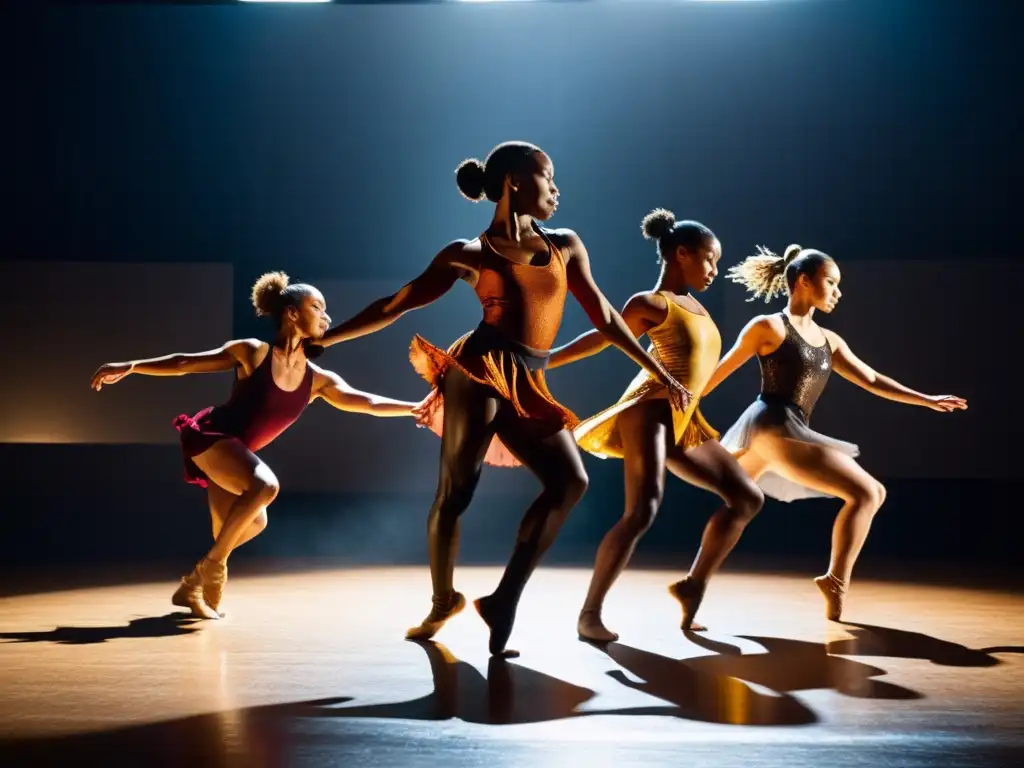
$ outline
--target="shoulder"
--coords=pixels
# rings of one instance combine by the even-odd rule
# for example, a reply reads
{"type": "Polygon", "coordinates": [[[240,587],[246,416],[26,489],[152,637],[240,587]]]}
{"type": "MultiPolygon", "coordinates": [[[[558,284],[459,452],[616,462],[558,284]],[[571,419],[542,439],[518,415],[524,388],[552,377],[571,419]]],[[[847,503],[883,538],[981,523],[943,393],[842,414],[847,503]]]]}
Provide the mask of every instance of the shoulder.
{"type": "Polygon", "coordinates": [[[622,313],[624,317],[632,316],[637,317],[642,317],[656,325],[664,321],[668,310],[668,300],[660,293],[653,291],[643,291],[633,295],[626,301],[622,313]]]}
{"type": "Polygon", "coordinates": [[[432,262],[432,267],[440,269],[454,269],[460,271],[468,269],[472,270],[476,268],[482,251],[481,241],[478,237],[473,239],[459,239],[451,241],[439,251],[432,262]]]}
{"type": "Polygon", "coordinates": [[[244,366],[255,368],[264,360],[270,348],[269,343],[253,338],[231,340],[224,345],[224,350],[244,366]]]}
{"type": "Polygon", "coordinates": [[[320,392],[325,388],[333,386],[342,388],[346,386],[346,383],[340,375],[331,370],[325,369],[309,360],[308,364],[313,374],[313,394],[320,392]]]}
{"type": "Polygon", "coordinates": [[[776,313],[755,316],[749,321],[744,329],[744,334],[751,336],[754,341],[761,341],[775,340],[780,341],[786,336],[786,327],[781,315],[776,313]]]}
{"type": "Polygon", "coordinates": [[[547,238],[568,257],[580,255],[586,258],[586,251],[581,238],[574,230],[566,228],[556,228],[552,229],[543,227],[539,227],[540,231],[547,238]]]}
{"type": "Polygon", "coordinates": [[[633,294],[624,305],[624,309],[632,308],[636,310],[655,310],[663,312],[667,309],[668,300],[660,293],[655,291],[644,291],[633,294]]]}
{"type": "Polygon", "coordinates": [[[846,343],[843,338],[833,331],[819,326],[820,327],[829,345],[831,353],[846,348],[846,343]]]}

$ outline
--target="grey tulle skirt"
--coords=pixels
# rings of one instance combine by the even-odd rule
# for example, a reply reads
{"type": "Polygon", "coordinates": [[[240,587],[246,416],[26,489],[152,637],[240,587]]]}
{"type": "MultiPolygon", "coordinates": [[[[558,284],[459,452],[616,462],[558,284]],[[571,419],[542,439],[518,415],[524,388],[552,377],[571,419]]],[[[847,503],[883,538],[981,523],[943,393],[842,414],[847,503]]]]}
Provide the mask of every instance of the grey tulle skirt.
{"type": "MultiPolygon", "coordinates": [[[[785,438],[828,447],[852,457],[858,456],[859,450],[857,445],[824,435],[811,429],[801,409],[792,403],[759,396],[720,439],[721,444],[734,455],[746,450],[755,436],[762,433],[773,433],[785,438]]],[[[789,502],[809,498],[829,497],[829,495],[812,489],[767,471],[757,482],[765,494],[780,501],[789,502]]]]}

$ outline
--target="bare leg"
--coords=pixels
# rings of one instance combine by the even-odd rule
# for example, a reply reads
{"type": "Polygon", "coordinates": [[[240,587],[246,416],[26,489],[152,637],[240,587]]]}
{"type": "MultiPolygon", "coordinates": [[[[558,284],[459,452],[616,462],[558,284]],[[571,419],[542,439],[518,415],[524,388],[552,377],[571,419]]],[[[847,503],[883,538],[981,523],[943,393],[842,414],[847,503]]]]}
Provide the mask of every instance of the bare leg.
{"type": "Polygon", "coordinates": [[[849,584],[854,566],[869,532],[875,514],[885,499],[885,487],[864,470],[854,459],[831,448],[763,434],[755,443],[756,452],[767,461],[766,468],[792,481],[843,500],[844,504],[835,521],[832,533],[832,549],[829,571],[815,580],[826,601],[826,616],[831,620],[840,620],[846,590],[849,584]]]}
{"type": "Polygon", "coordinates": [[[637,404],[623,412],[617,420],[623,446],[625,482],[625,510],[623,516],[606,534],[597,551],[593,575],[578,621],[577,629],[580,639],[598,643],[612,642],[618,639],[618,634],[609,630],[603,623],[601,613],[606,595],[629,561],[641,536],[649,529],[660,507],[664,492],[666,447],[672,436],[671,411],[667,401],[651,401],[637,404]]]}
{"type": "Polygon", "coordinates": [[[214,607],[220,604],[227,573],[226,560],[242,537],[278,494],[278,482],[272,471],[238,439],[224,439],[192,459],[213,484],[234,496],[211,550],[186,578],[185,582],[190,590],[188,600],[194,614],[209,618],[218,618],[214,607]]]}
{"type": "Polygon", "coordinates": [[[564,430],[542,440],[531,433],[531,425],[507,413],[507,417],[500,419],[499,434],[506,446],[542,483],[543,489],[524,515],[513,552],[498,587],[491,595],[476,601],[476,608],[491,630],[489,649],[493,655],[519,655],[513,651],[506,651],[506,644],[511,633],[519,600],[529,578],[545,551],[549,548],[569,513],[585,492],[588,480],[578,449],[570,431],[564,430]]]}
{"type": "MultiPolygon", "coordinates": [[[[214,483],[210,482],[207,489],[208,493],[208,501],[211,517],[213,539],[216,540],[223,526],[229,512],[238,495],[227,491],[214,483]]],[[[254,538],[266,529],[268,522],[267,512],[264,507],[250,525],[243,533],[236,545],[236,549],[254,538]]]]}
{"type": "Polygon", "coordinates": [[[763,506],[764,495],[733,456],[717,441],[708,441],[697,447],[686,451],[674,445],[667,458],[667,466],[673,474],[687,482],[715,493],[726,503],[711,516],[705,527],[700,547],[687,577],[670,586],[670,592],[680,603],[682,610],[681,629],[686,630],[703,630],[701,626],[693,624],[693,619],[702,599],[707,583],[737,543],[744,529],[763,506]]]}
{"type": "Polygon", "coordinates": [[[428,516],[427,535],[433,591],[433,608],[421,624],[408,630],[405,637],[411,640],[427,640],[434,636],[447,620],[463,609],[466,599],[453,589],[453,575],[459,540],[460,517],[470,504],[480,476],[483,458],[494,434],[494,421],[498,408],[498,401],[490,389],[473,381],[456,368],[447,373],[443,383],[444,405],[444,420],[438,485],[434,502],[428,516]]]}

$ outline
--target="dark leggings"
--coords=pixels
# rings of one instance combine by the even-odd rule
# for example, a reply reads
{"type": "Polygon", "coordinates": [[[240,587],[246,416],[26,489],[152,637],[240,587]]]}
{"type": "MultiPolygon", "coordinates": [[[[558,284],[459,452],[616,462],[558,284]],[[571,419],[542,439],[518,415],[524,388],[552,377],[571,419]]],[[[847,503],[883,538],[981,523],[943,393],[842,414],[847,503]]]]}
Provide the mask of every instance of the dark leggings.
{"type": "Polygon", "coordinates": [[[579,451],[570,432],[564,429],[550,436],[537,435],[534,424],[518,416],[513,407],[490,388],[473,381],[457,368],[447,372],[441,386],[444,399],[444,419],[438,488],[428,521],[428,542],[434,597],[442,600],[452,594],[454,565],[458,548],[460,517],[470,504],[479,479],[484,455],[492,438],[497,434],[513,455],[539,479],[543,487],[523,518],[509,563],[493,596],[507,605],[517,604],[523,588],[543,554],[552,543],[570,511],[586,491],[588,480],[579,451]]]}

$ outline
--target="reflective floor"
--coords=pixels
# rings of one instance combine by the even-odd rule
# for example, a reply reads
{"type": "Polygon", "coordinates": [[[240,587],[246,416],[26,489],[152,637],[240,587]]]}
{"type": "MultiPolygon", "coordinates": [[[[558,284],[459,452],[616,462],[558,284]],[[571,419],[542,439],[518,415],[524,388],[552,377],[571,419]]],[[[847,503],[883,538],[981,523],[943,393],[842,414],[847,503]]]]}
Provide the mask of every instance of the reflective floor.
{"type": "MultiPolygon", "coordinates": [[[[221,622],[199,622],[170,610],[171,581],[24,594],[0,600],[0,765],[374,766],[504,767],[685,766],[1014,766],[1024,765],[1024,601],[1014,593],[898,583],[857,582],[848,599],[845,624],[828,623],[810,577],[725,573],[711,585],[701,615],[710,632],[684,636],[665,586],[678,575],[636,570],[626,574],[610,596],[605,621],[623,637],[602,650],[576,640],[575,617],[590,574],[584,570],[541,569],[525,594],[511,645],[523,655],[506,663],[488,659],[485,628],[470,608],[451,622],[432,645],[403,642],[405,626],[419,622],[430,605],[426,568],[282,572],[231,578],[221,622]]],[[[494,568],[460,568],[457,585],[471,597],[490,592],[500,573],[494,568]]]]}

